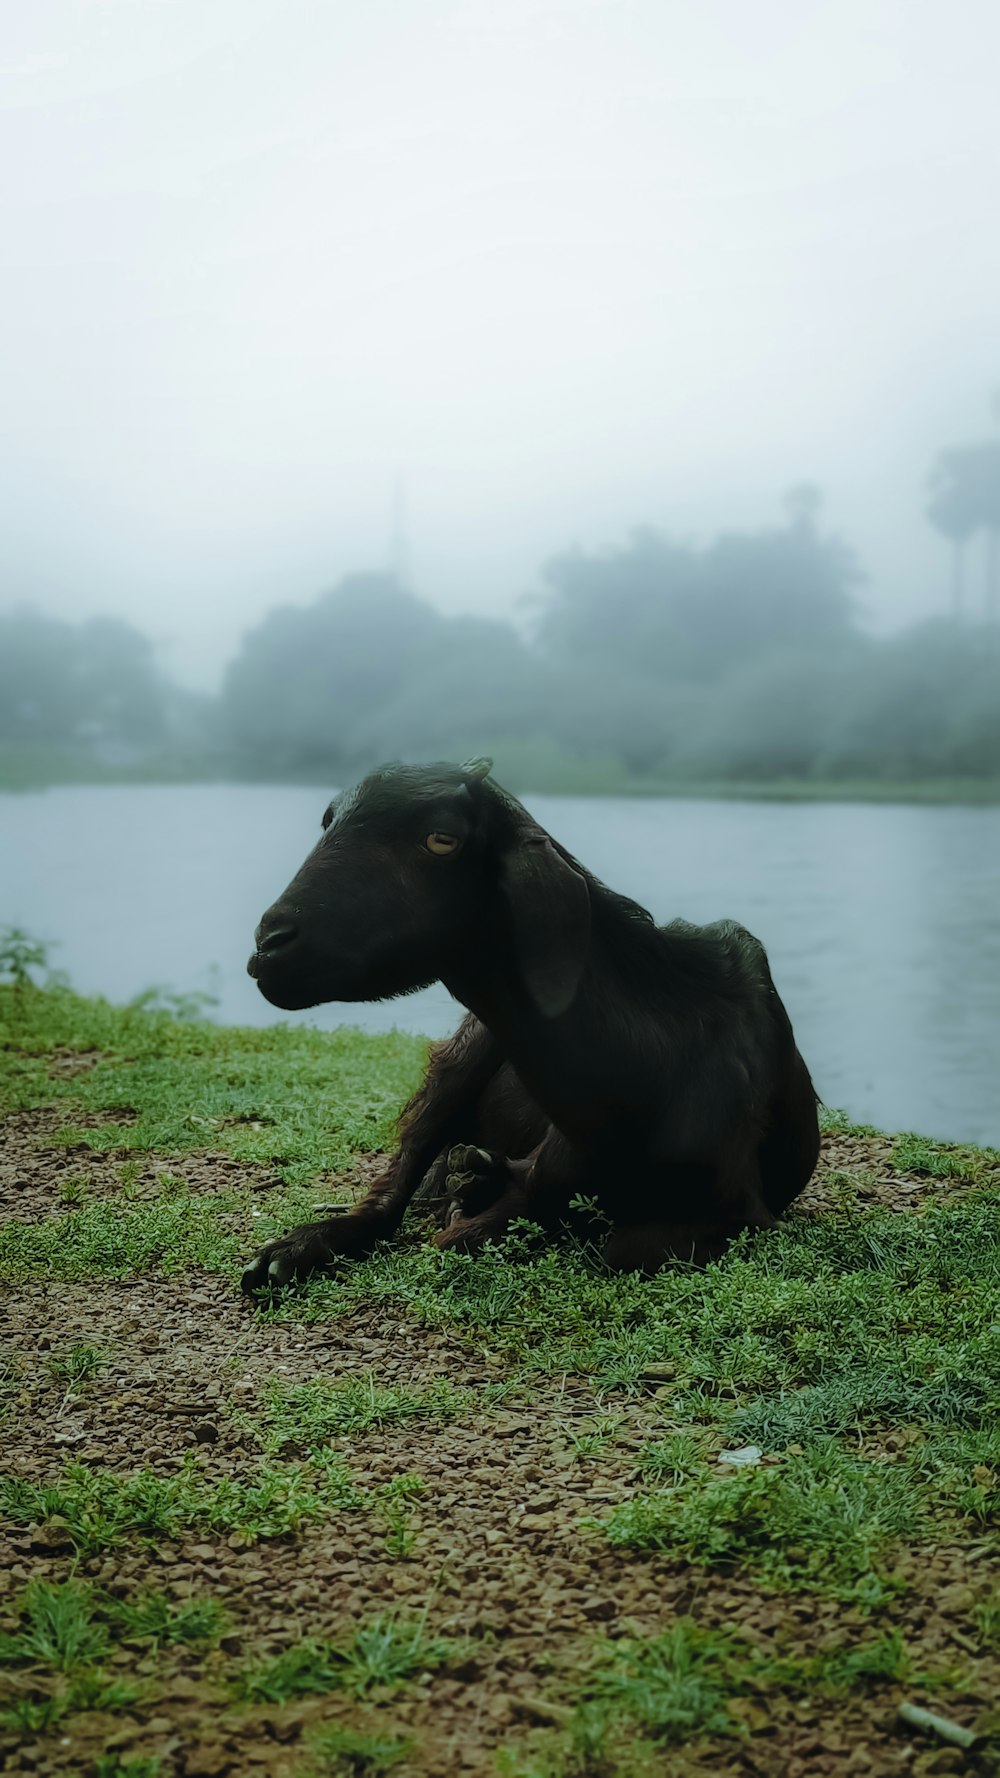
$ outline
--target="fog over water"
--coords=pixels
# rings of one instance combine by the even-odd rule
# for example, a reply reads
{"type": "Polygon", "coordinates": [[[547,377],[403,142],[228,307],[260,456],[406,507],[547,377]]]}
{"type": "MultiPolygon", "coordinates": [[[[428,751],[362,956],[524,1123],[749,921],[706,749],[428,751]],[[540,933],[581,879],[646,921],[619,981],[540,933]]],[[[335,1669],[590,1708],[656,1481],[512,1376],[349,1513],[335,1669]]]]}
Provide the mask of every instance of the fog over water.
{"type": "Polygon", "coordinates": [[[827,490],[829,516],[866,564],[868,621],[885,629],[943,608],[945,553],[920,516],[920,483],[938,447],[989,427],[988,396],[1000,373],[1000,106],[997,101],[1000,13],[991,0],[833,0],[819,4],[733,0],[298,0],[35,0],[5,17],[0,118],[0,350],[5,413],[0,464],[6,600],[29,598],[54,614],[121,613],[158,637],[167,667],[185,682],[213,686],[241,631],[278,601],[310,598],[349,569],[397,565],[443,610],[509,613],[550,551],[615,541],[640,520],[692,537],[770,521],[784,488],[806,476],[827,490]]]}

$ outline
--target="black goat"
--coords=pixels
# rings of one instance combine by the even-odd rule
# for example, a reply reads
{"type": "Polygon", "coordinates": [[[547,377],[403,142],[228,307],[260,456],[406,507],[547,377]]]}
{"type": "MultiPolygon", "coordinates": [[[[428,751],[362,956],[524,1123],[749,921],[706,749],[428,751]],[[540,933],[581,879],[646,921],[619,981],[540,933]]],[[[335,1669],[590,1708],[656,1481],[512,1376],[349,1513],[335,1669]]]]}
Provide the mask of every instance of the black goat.
{"type": "Polygon", "coordinates": [[[759,942],[737,923],[655,925],[647,911],[599,883],[488,777],[490,761],[463,766],[385,767],[334,800],[323,817],[324,836],[259,927],[248,969],[269,1001],[285,1009],[396,996],[440,979],[469,1011],[453,1038],[434,1047],[424,1082],[402,1115],[400,1148],[364,1201],[351,1214],[303,1226],[266,1245],[244,1274],[244,1289],[284,1283],[392,1235],[429,1168],[448,1171],[466,1212],[436,1237],[440,1245],[474,1250],[520,1216],[557,1227],[575,1193],[594,1200],[613,1227],[604,1251],[613,1266],[654,1270],[669,1255],[710,1258],[738,1228],[768,1226],[808,1182],[819,1152],[816,1096],[759,942]]]}

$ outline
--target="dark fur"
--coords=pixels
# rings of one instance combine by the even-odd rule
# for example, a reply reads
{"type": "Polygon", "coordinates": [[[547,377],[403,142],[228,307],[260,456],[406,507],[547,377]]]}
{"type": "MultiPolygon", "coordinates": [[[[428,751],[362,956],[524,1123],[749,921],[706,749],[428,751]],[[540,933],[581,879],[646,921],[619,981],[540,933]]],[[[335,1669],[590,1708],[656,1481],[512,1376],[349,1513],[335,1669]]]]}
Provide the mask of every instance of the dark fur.
{"type": "Polygon", "coordinates": [[[245,1288],[284,1282],[392,1235],[429,1168],[451,1177],[447,1192],[465,1198],[466,1211],[437,1237],[439,1244],[473,1250],[521,1216],[556,1227],[576,1193],[596,1200],[612,1227],[604,1252],[614,1266],[652,1270],[671,1254],[710,1258],[738,1228],[768,1226],[808,1182],[819,1150],[816,1097],[759,942],[737,923],[655,925],[646,911],[598,882],[486,776],[488,761],[464,767],[384,768],[336,800],[325,815],[323,838],[259,927],[249,968],[267,999],[284,1008],[395,996],[440,979],[469,1011],[453,1038],[434,1047],[424,1082],[402,1115],[400,1148],[364,1201],[349,1215],[299,1228],[265,1247],[245,1273],[245,1288]],[[436,831],[458,838],[458,852],[435,857],[424,843],[436,831]]]}

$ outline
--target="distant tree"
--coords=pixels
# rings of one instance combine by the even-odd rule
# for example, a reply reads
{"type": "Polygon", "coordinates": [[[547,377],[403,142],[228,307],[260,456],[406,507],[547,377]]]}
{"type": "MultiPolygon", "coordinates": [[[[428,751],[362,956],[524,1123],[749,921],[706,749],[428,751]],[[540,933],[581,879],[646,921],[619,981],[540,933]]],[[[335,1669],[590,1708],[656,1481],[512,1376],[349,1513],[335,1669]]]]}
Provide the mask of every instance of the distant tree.
{"type": "Polygon", "coordinates": [[[787,496],[788,524],[755,533],[726,533],[705,550],[674,542],[650,528],[635,531],[625,548],[593,556],[577,550],[552,558],[545,566],[538,641],[549,657],[589,662],[666,681],[713,677],[734,661],[778,647],[823,643],[849,633],[854,606],[853,590],[862,577],[855,556],[842,542],[818,529],[821,496],[816,488],[804,483],[787,496]]]}
{"type": "Polygon", "coordinates": [[[577,548],[552,557],[542,567],[544,590],[534,602],[541,608],[536,637],[544,653],[554,660],[570,660],[665,677],[680,677],[693,667],[688,636],[687,614],[698,594],[700,564],[695,550],[675,542],[649,526],[634,529],[626,546],[591,555],[577,548]]]}
{"type": "Polygon", "coordinates": [[[954,554],[952,605],[954,616],[962,617],[964,604],[964,554],[969,538],[980,529],[985,533],[986,553],[984,608],[987,621],[994,624],[1000,614],[1000,440],[994,439],[942,451],[928,477],[927,517],[952,542],[954,554]]]}
{"type": "Polygon", "coordinates": [[[239,654],[226,670],[220,700],[220,728],[243,769],[267,776],[281,776],[294,769],[314,774],[352,766],[359,757],[358,733],[410,686],[420,695],[429,669],[437,663],[436,646],[447,622],[385,574],[354,574],[307,607],[278,607],[243,638],[239,654]]]}
{"type": "Polygon", "coordinates": [[[896,636],[869,642],[844,684],[821,770],[830,777],[921,778],[955,774],[979,776],[1000,773],[1000,651],[983,647],[983,631],[961,629],[949,620],[939,619],[913,627],[896,636]]]}
{"type": "Polygon", "coordinates": [[[157,670],[152,643],[132,626],[119,619],[95,618],[79,626],[50,619],[25,606],[0,615],[0,735],[4,740],[101,749],[122,744],[141,751],[159,743],[164,736],[166,687],[157,670]]]}

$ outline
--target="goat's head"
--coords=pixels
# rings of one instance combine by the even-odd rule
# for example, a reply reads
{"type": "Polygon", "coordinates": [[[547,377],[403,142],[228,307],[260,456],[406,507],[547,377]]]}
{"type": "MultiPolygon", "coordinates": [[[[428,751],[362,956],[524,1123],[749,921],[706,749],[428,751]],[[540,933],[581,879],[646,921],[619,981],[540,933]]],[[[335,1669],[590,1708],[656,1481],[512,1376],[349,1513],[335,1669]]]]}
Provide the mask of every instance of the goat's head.
{"type": "Polygon", "coordinates": [[[533,1004],[548,1018],[564,1012],[575,996],[589,951],[590,907],[587,879],[518,803],[489,779],[490,761],[476,759],[463,766],[386,766],[335,798],[323,816],[323,836],[285,891],[261,919],[248,969],[268,1001],[289,1011],[331,1000],[360,1001],[395,997],[441,979],[457,989],[486,975],[512,971],[533,1004]]]}

